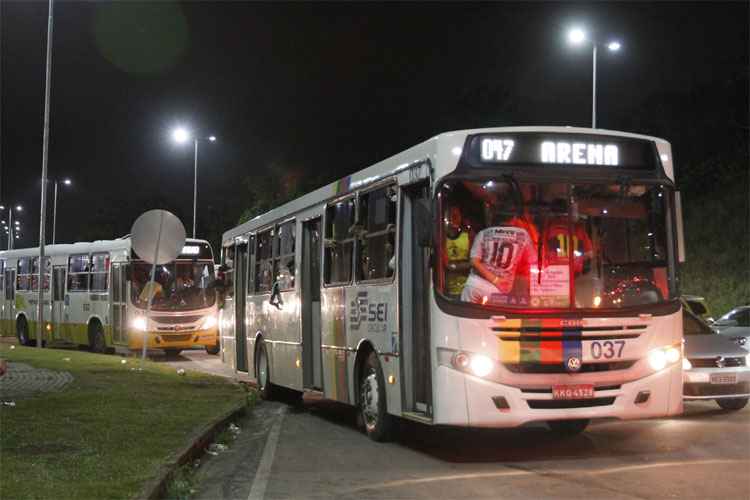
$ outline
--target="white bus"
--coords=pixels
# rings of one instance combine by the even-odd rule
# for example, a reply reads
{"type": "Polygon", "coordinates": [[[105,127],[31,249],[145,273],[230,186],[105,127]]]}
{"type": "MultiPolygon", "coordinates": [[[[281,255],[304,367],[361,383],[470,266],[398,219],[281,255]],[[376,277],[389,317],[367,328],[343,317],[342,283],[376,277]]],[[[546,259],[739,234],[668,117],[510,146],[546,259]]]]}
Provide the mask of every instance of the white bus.
{"type": "Polygon", "coordinates": [[[675,190],[671,146],[659,138],[605,130],[562,127],[511,127],[447,132],[246,222],[223,234],[223,264],[229,268],[226,304],[220,312],[221,359],[239,373],[255,379],[267,396],[279,385],[297,391],[318,391],[326,398],[358,406],[368,434],[375,440],[386,438],[396,416],[430,424],[507,428],[541,420],[559,432],[581,432],[591,419],[609,417],[628,419],[672,415],[682,412],[682,329],[676,272],[681,235],[679,197],[675,190]]]}
{"type": "MultiPolygon", "coordinates": [[[[174,262],[156,267],[155,285],[146,287],[152,266],[140,260],[133,250],[129,236],[114,240],[45,246],[46,276],[43,282],[44,330],[43,341],[48,344],[88,346],[96,352],[140,350],[146,337],[148,349],[160,349],[173,356],[185,349],[201,345],[210,353],[219,354],[216,293],[214,285],[214,259],[210,244],[204,240],[187,239],[181,254],[174,262]],[[149,292],[154,294],[150,319],[145,314],[149,292]]],[[[39,247],[0,252],[0,301],[1,327],[4,335],[16,335],[22,345],[36,345],[38,315],[39,247]]]]}

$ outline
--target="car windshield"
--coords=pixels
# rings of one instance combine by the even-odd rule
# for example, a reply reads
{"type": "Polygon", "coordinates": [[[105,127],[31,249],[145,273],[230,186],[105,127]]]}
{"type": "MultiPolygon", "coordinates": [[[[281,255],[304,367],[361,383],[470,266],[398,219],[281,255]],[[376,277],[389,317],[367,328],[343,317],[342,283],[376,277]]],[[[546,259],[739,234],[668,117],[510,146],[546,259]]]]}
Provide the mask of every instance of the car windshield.
{"type": "Polygon", "coordinates": [[[152,309],[163,311],[182,311],[209,307],[215,304],[216,296],[214,286],[214,266],[212,261],[202,262],[187,261],[187,262],[178,261],[163,265],[156,266],[155,283],[150,283],[151,265],[143,262],[133,262],[132,269],[131,301],[137,307],[146,309],[149,295],[153,293],[152,309]]]}
{"type": "Polygon", "coordinates": [[[437,286],[442,295],[448,299],[491,307],[514,307],[527,309],[618,308],[660,303],[674,298],[674,279],[667,263],[671,261],[667,233],[667,191],[663,186],[622,184],[521,183],[508,177],[481,181],[450,181],[443,184],[438,193],[441,221],[440,239],[442,244],[437,286]]]}

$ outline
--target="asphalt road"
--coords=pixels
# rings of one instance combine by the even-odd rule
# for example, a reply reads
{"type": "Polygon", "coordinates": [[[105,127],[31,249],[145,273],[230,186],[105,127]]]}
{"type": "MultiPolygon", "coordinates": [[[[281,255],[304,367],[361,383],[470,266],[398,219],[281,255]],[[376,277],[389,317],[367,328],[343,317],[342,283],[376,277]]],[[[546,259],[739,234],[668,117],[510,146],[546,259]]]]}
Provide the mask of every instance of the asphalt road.
{"type": "MultiPolygon", "coordinates": [[[[474,430],[428,427],[404,421],[394,443],[375,444],[355,428],[354,411],[346,406],[307,398],[300,408],[277,402],[261,402],[241,424],[243,431],[229,450],[204,462],[198,473],[199,486],[195,498],[216,500],[220,499],[343,498],[349,499],[440,498],[521,498],[525,500],[541,498],[632,499],[690,498],[750,499],[750,406],[739,412],[724,412],[712,402],[686,403],[686,413],[678,418],[626,422],[612,421],[594,423],[579,437],[557,438],[544,427],[500,430],[474,430]]],[[[221,372],[219,358],[193,350],[168,363],[188,369],[221,372]]]]}

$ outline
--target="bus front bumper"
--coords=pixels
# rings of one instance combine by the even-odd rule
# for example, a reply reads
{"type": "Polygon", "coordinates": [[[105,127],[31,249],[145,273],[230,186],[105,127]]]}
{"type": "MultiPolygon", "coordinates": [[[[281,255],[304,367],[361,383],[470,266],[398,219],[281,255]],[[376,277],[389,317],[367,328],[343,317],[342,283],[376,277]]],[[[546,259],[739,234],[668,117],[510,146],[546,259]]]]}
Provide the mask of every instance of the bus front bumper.
{"type": "Polygon", "coordinates": [[[617,384],[595,384],[594,398],[569,401],[553,399],[551,388],[527,390],[486,380],[443,366],[438,367],[436,375],[437,393],[443,396],[435,406],[434,423],[438,424],[480,427],[516,427],[527,423],[556,420],[613,418],[622,419],[636,419],[682,414],[682,368],[679,363],[660,371],[636,380],[617,384]],[[465,406],[461,401],[460,392],[465,395],[465,406]]]}
{"type": "Polygon", "coordinates": [[[188,330],[175,333],[170,333],[150,331],[146,333],[132,330],[129,333],[129,342],[128,347],[133,350],[142,349],[144,335],[147,339],[147,349],[187,349],[196,346],[215,346],[218,342],[218,327],[204,330],[188,330]]]}

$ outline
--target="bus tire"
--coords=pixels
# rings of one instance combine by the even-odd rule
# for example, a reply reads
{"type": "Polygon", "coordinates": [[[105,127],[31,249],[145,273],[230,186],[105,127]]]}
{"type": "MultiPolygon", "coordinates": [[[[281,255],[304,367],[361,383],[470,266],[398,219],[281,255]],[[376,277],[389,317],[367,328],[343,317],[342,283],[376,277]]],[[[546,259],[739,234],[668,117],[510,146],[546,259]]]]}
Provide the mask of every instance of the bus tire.
{"type": "Polygon", "coordinates": [[[726,398],[724,399],[717,399],[716,402],[722,409],[732,411],[737,411],[743,409],[748,403],[749,398],[726,398]]]}
{"type": "Polygon", "coordinates": [[[93,321],[89,327],[89,342],[90,350],[93,352],[102,354],[106,353],[107,349],[106,343],[102,326],[98,321],[93,321]]]}
{"type": "Polygon", "coordinates": [[[25,318],[21,315],[16,322],[16,332],[18,340],[20,345],[25,346],[30,346],[32,345],[30,337],[29,338],[28,324],[25,318]]]}
{"type": "Polygon", "coordinates": [[[205,346],[205,351],[209,354],[214,355],[218,354],[220,350],[220,346],[218,342],[213,346],[205,346]]]}
{"type": "Polygon", "coordinates": [[[394,426],[394,417],[387,413],[387,409],[384,377],[376,351],[371,351],[364,362],[359,381],[359,410],[365,431],[369,438],[377,442],[384,442],[391,439],[394,426]]]}
{"type": "Polygon", "coordinates": [[[168,358],[175,358],[181,354],[182,350],[183,349],[170,348],[168,349],[164,349],[165,355],[168,358]]]}
{"type": "Polygon", "coordinates": [[[266,400],[272,400],[275,392],[275,387],[271,382],[269,364],[267,350],[265,344],[261,338],[256,351],[256,360],[255,364],[256,374],[256,378],[260,394],[266,400]]]}
{"type": "Polygon", "coordinates": [[[586,429],[590,421],[589,419],[577,419],[575,420],[562,420],[548,421],[547,424],[554,433],[564,436],[571,436],[580,434],[586,429]]]}

